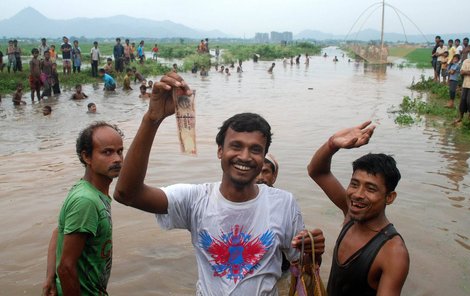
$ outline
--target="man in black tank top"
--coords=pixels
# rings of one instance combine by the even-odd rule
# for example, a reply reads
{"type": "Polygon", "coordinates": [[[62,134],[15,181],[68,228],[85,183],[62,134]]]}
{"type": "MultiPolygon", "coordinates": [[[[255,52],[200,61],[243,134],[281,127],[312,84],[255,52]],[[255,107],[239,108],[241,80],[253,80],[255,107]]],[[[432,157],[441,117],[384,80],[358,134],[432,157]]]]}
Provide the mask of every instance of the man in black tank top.
{"type": "Polygon", "coordinates": [[[345,217],[342,229],[336,242],[331,270],[327,288],[329,296],[344,295],[400,295],[409,270],[409,255],[403,240],[384,214],[386,206],[392,204],[396,197],[395,189],[401,177],[395,161],[392,157],[384,154],[367,154],[353,162],[353,173],[348,187],[344,188],[331,172],[331,163],[333,155],[341,148],[347,149],[360,147],[367,144],[375,128],[369,121],[359,126],[342,130],[336,133],[323,145],[315,153],[308,167],[309,175],[322,189],[334,204],[343,211],[345,217]]]}

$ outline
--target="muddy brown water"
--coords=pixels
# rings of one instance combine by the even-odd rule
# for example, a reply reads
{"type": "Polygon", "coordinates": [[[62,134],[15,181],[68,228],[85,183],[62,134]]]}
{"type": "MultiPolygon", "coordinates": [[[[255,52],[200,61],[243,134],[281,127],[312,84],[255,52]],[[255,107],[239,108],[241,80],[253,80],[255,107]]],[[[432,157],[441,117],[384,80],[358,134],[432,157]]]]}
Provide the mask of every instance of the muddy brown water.
{"type": "MultiPolygon", "coordinates": [[[[335,131],[371,119],[378,127],[369,145],[356,150],[340,151],[334,158],[333,170],[345,186],[349,181],[352,160],[368,152],[382,152],[394,155],[403,177],[397,188],[398,197],[393,205],[387,207],[387,215],[404,238],[411,255],[411,268],[402,295],[470,295],[470,180],[468,175],[470,143],[459,138],[450,127],[436,127],[434,118],[424,118],[420,125],[401,127],[394,123],[394,114],[389,111],[399,104],[404,95],[415,95],[407,87],[413,78],[418,79],[421,74],[432,75],[428,70],[390,68],[381,72],[341,58],[336,64],[331,61],[333,55],[342,56],[335,48],[327,48],[330,58],[312,57],[309,65],[289,66],[277,60],[273,75],[266,73],[271,62],[244,63],[244,73],[228,76],[213,72],[205,79],[188,73],[182,76],[196,89],[198,157],[189,157],[179,154],[175,118],[169,118],[162,124],[152,151],[146,182],[155,186],[184,182],[195,183],[221,180],[221,169],[216,154],[215,136],[222,121],[235,113],[246,111],[261,113],[271,124],[274,133],[271,151],[280,162],[280,173],[276,186],[293,192],[299,202],[307,226],[323,228],[327,242],[322,269],[323,280],[327,281],[334,243],[341,227],[342,215],[306,174],[306,166],[314,151],[335,131]]],[[[69,189],[84,173],[74,151],[74,142],[79,130],[94,120],[105,120],[118,124],[125,134],[125,147],[129,146],[148,104],[138,98],[138,85],[130,93],[102,94],[101,85],[86,85],[84,90],[91,98],[78,102],[69,100],[72,90],[65,90],[59,98],[32,105],[26,95],[27,106],[14,109],[8,96],[0,105],[0,209],[2,224],[0,232],[0,295],[39,295],[45,274],[47,247],[52,230],[56,226],[59,209],[69,189]],[[41,109],[46,103],[52,105],[53,113],[49,119],[42,116],[41,109]],[[99,114],[86,114],[86,105],[89,101],[97,104],[99,114]]],[[[109,289],[110,295],[194,295],[197,276],[196,262],[187,230],[163,231],[156,224],[154,216],[113,202],[114,257],[109,289]]]]}

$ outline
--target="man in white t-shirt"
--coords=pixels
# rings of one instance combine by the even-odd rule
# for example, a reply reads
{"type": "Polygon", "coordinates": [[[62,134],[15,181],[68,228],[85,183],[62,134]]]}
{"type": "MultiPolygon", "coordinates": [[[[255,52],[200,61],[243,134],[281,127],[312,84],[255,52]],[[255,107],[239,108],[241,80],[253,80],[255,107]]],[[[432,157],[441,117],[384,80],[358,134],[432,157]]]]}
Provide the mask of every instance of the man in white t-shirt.
{"type": "Polygon", "coordinates": [[[445,52],[447,52],[447,46],[444,45],[444,40],[441,39],[438,44],[438,46],[434,55],[437,57],[437,65],[436,69],[437,75],[437,82],[440,82],[440,80],[442,65],[446,60],[447,59],[444,55],[445,52]]]}
{"type": "Polygon", "coordinates": [[[455,55],[456,54],[457,54],[461,55],[463,48],[461,44],[459,43],[461,42],[460,39],[455,39],[454,46],[456,49],[455,55]]]}
{"type": "MultiPolygon", "coordinates": [[[[223,174],[220,182],[195,185],[179,184],[161,188],[150,187],[144,184],[144,180],[150,152],[157,130],[164,119],[174,113],[175,107],[172,95],[172,88],[182,88],[189,96],[192,92],[187,84],[177,73],[170,72],[154,85],[148,111],[144,116],[142,122],[125,158],[114,196],[117,201],[136,208],[156,214],[158,223],[165,229],[181,228],[189,230],[196,255],[199,279],[197,283],[197,295],[278,295],[276,284],[281,275],[282,251],[291,262],[299,258],[296,248],[300,246],[304,225],[300,210],[292,194],[288,192],[256,183],[256,179],[261,170],[271,142],[271,133],[270,126],[262,116],[251,113],[238,114],[225,121],[216,137],[218,157],[221,161],[223,174]]],[[[315,252],[317,261],[324,250],[324,238],[321,230],[314,230],[315,252]]]]}

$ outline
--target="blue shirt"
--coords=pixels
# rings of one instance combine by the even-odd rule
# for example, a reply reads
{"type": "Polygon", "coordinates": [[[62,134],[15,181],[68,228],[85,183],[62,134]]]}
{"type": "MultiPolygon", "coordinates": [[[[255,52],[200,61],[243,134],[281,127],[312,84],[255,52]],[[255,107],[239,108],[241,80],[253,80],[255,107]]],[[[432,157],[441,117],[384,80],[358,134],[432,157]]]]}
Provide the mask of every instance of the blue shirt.
{"type": "Polygon", "coordinates": [[[449,80],[458,81],[460,72],[460,64],[456,63],[453,63],[448,70],[448,73],[450,73],[451,70],[453,70],[455,71],[454,74],[449,74],[449,78],[449,80]]]}
{"type": "Polygon", "coordinates": [[[110,75],[105,73],[103,77],[104,85],[106,88],[115,86],[116,84],[115,85],[115,80],[110,75]]]}

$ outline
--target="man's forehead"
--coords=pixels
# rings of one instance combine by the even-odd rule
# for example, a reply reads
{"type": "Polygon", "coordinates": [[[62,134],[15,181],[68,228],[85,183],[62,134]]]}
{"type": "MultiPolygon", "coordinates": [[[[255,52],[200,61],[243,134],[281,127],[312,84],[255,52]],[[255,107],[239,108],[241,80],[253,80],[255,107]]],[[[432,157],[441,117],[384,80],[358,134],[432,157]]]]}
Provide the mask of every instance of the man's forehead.
{"type": "Polygon", "coordinates": [[[354,171],[352,175],[351,180],[356,180],[362,182],[372,183],[378,186],[386,186],[384,177],[380,174],[373,174],[363,170],[358,169],[354,171]]]}
{"type": "Polygon", "coordinates": [[[267,139],[266,138],[261,131],[256,130],[254,131],[246,131],[240,132],[236,131],[230,127],[229,127],[225,135],[225,139],[230,138],[239,138],[241,139],[250,137],[259,137],[260,141],[262,139],[263,144],[265,147],[267,139]]]}

